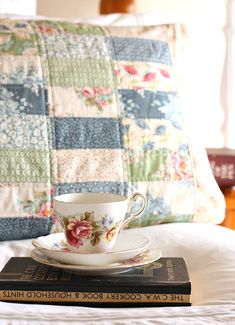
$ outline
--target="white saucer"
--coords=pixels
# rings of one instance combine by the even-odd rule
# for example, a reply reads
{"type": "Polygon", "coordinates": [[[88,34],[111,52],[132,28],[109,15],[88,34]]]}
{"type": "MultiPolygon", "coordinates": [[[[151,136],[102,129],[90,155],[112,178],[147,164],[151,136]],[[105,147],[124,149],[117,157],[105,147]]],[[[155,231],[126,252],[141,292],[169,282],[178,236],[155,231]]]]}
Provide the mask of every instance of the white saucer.
{"type": "Polygon", "coordinates": [[[31,257],[38,262],[54,267],[66,270],[75,273],[87,275],[99,275],[114,274],[126,272],[133,268],[145,265],[153,262],[157,260],[161,257],[161,251],[155,248],[144,252],[138,255],[131,259],[111,264],[94,266],[76,265],[63,264],[49,258],[37,249],[34,249],[31,253],[31,257]]]}
{"type": "Polygon", "coordinates": [[[66,245],[64,237],[64,233],[57,233],[45,236],[40,237],[32,241],[32,244],[42,253],[49,258],[61,263],[69,264],[74,265],[87,265],[85,266],[104,265],[111,264],[132,258],[145,251],[149,248],[150,242],[148,239],[140,235],[135,234],[131,234],[125,230],[119,234],[116,242],[114,247],[112,251],[107,253],[92,253],[88,254],[72,252],[66,245]]]}

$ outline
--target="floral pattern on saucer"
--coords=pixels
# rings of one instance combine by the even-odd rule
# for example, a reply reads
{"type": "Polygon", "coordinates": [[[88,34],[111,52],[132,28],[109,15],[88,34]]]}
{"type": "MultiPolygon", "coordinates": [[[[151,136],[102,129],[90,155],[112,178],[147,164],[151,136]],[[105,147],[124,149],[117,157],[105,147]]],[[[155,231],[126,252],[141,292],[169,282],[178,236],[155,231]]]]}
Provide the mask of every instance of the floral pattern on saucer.
{"type": "Polygon", "coordinates": [[[69,271],[70,272],[86,275],[87,274],[105,275],[106,274],[116,274],[126,272],[133,268],[149,264],[154,262],[161,257],[161,251],[155,248],[148,251],[148,252],[142,254],[138,254],[139,258],[132,258],[127,260],[114,263],[110,264],[100,265],[78,265],[61,263],[50,258],[43,254],[40,250],[36,248],[31,253],[31,257],[35,260],[41,263],[69,271]],[[142,258],[139,257],[142,255],[142,258]]]}
{"type": "Polygon", "coordinates": [[[64,264],[90,266],[100,266],[109,265],[115,263],[125,263],[129,260],[133,258],[135,263],[139,258],[146,258],[144,253],[148,251],[150,246],[150,242],[148,238],[146,238],[140,234],[132,234],[127,230],[123,230],[118,236],[115,244],[111,252],[105,253],[89,253],[87,254],[74,252],[67,244],[65,238],[64,233],[59,233],[51,234],[46,236],[42,236],[32,241],[33,246],[45,256],[56,261],[64,264]]]}
{"type": "Polygon", "coordinates": [[[148,250],[135,256],[129,259],[121,261],[122,264],[125,265],[134,264],[144,262],[144,261],[146,258],[150,258],[151,254],[150,256],[150,251],[148,250]]]}

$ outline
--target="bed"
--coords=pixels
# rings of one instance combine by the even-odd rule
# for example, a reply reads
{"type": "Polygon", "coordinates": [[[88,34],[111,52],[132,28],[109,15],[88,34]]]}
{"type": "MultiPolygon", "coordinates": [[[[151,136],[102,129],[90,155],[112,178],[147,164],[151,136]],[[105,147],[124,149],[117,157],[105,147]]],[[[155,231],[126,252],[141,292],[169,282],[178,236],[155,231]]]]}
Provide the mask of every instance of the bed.
{"type": "MultiPolygon", "coordinates": [[[[151,216],[140,224],[136,224],[131,228],[123,231],[145,236],[151,240],[151,245],[162,250],[162,256],[174,257],[183,256],[187,263],[192,284],[192,306],[188,307],[127,308],[96,308],[31,304],[24,304],[0,302],[0,324],[7,324],[120,324],[231,324],[235,324],[235,241],[235,234],[233,230],[218,225],[224,218],[225,205],[223,197],[213,177],[205,151],[196,142],[194,138],[190,140],[190,157],[186,156],[193,169],[185,171],[185,164],[175,171],[175,164],[170,179],[168,173],[160,182],[154,178],[149,182],[152,175],[148,174],[148,180],[144,182],[137,179],[132,175],[131,189],[136,188],[141,191],[152,190],[151,194],[157,192],[153,184],[157,183],[157,188],[161,188],[161,194],[158,189],[155,204],[160,208],[152,207],[151,216]],[[169,205],[164,205],[165,201],[159,200],[160,193],[169,205]],[[181,181],[181,187],[173,183],[181,181]]],[[[2,205],[0,206],[1,220],[0,265],[1,270],[11,256],[30,256],[33,248],[31,239],[41,235],[46,235],[52,231],[60,231],[51,211],[51,201],[46,200],[42,193],[50,191],[50,198],[54,196],[54,190],[58,193],[66,193],[71,185],[70,191],[79,191],[89,188],[93,180],[89,178],[89,175],[97,175],[89,168],[88,179],[81,179],[70,180],[77,172],[77,167],[72,164],[70,174],[63,170],[63,166],[69,163],[73,156],[78,157],[76,150],[84,150],[83,144],[72,143],[69,153],[69,157],[59,160],[60,154],[65,151],[66,135],[63,130],[65,123],[59,130],[59,123],[71,117],[77,117],[76,113],[70,106],[68,116],[64,116],[63,110],[65,106],[60,106],[59,97],[63,105],[67,105],[68,98],[64,95],[63,88],[59,89],[54,73],[51,69],[53,61],[49,67],[51,85],[56,88],[51,88],[46,97],[39,86],[37,90],[40,106],[35,109],[39,109],[40,114],[26,111],[34,106],[22,105],[20,112],[18,105],[1,106],[1,109],[11,108],[11,115],[4,110],[1,115],[5,118],[1,125],[8,120],[16,122],[23,110],[22,122],[25,129],[30,128],[30,123],[25,116],[31,115],[36,116],[43,126],[43,112],[40,107],[44,107],[46,100],[50,101],[52,97],[55,105],[50,107],[46,114],[46,122],[49,114],[51,120],[56,117],[53,125],[58,123],[56,131],[52,135],[52,150],[45,150],[49,157],[56,153],[59,175],[55,175],[58,181],[54,181],[55,186],[51,190],[51,182],[35,181],[19,181],[17,173],[9,175],[15,179],[7,183],[1,179],[1,195],[2,205]],[[9,204],[9,200],[14,200],[14,208],[9,204]],[[34,202],[40,202],[40,209],[34,202]],[[50,116],[52,110],[54,115],[50,116]]],[[[20,31],[18,35],[21,39],[28,38],[33,27],[35,39],[41,35],[45,36],[43,43],[48,51],[52,51],[54,56],[58,55],[55,40],[52,34],[58,27],[61,32],[71,32],[73,26],[69,23],[58,25],[54,24],[52,18],[48,23],[45,17],[34,18],[29,24],[28,17],[11,17],[10,21],[4,20],[1,25],[11,28],[27,29],[28,33],[20,31]],[[52,32],[46,40],[47,34],[52,32]],[[37,34],[37,29],[42,34],[37,34]]],[[[85,21],[99,26],[116,24],[121,25],[145,24],[156,19],[162,20],[160,24],[168,23],[165,28],[172,28],[169,33],[164,29],[164,37],[171,35],[170,45],[173,53],[177,54],[179,50],[178,45],[179,36],[184,37],[185,30],[177,25],[170,25],[167,18],[151,15],[147,18],[138,15],[132,16],[113,15],[85,21]],[[173,33],[175,26],[177,26],[177,34],[173,33]]],[[[12,91],[15,96],[11,103],[18,101],[24,97],[32,102],[32,93],[27,91],[22,95],[11,86],[13,83],[9,76],[12,68],[6,63],[9,47],[3,48],[4,54],[1,59],[5,79],[1,82],[7,92],[12,91]]],[[[28,140],[35,150],[45,149],[48,144],[48,137],[46,134],[44,142],[31,143],[28,136],[22,136],[21,140],[27,140],[20,143],[16,150],[28,149],[28,140]]],[[[130,178],[125,179],[117,177],[119,170],[117,165],[111,165],[114,167],[117,186],[114,191],[124,191],[128,189],[130,178]]],[[[174,143],[170,142],[164,147],[170,152],[177,144],[182,152],[182,140],[185,148],[182,133],[179,138],[178,133],[173,130],[174,143]]],[[[102,169],[106,169],[110,175],[114,177],[107,165],[99,165],[103,168],[99,170],[100,182],[107,187],[101,190],[112,191],[110,179],[103,178],[102,169]]],[[[21,54],[12,52],[9,60],[14,68],[22,67],[21,54]],[[17,64],[11,59],[16,55],[17,64]]],[[[1,150],[13,150],[16,146],[16,139],[7,142],[1,141],[1,150]]],[[[140,87],[137,79],[132,79],[127,85],[125,77],[123,81],[125,90],[141,92],[141,89],[129,89],[131,83],[140,87]]],[[[124,30],[120,27],[120,31],[110,28],[106,36],[123,37],[124,30]]],[[[27,42],[27,51],[23,54],[30,60],[35,54],[35,48],[27,42]]],[[[136,78],[137,73],[129,64],[125,71],[129,78],[136,78]]],[[[42,68],[36,76],[41,77],[46,70],[43,59],[38,67],[42,68]]],[[[146,81],[152,81],[154,74],[144,74],[146,81]]],[[[96,156],[101,148],[102,157],[105,158],[105,151],[97,144],[98,150],[94,152],[96,156]]],[[[164,81],[164,86],[172,91],[172,84],[164,81]]],[[[131,147],[131,134],[129,134],[128,150],[136,150],[131,147]]],[[[158,36],[162,37],[161,28],[157,27],[158,36]]],[[[150,30],[150,40],[157,30],[150,30]]],[[[6,93],[1,92],[1,100],[6,99],[6,93]]],[[[138,32],[145,33],[147,28],[139,28],[138,32]]],[[[67,55],[68,46],[64,48],[63,56],[67,55]]],[[[91,95],[91,89],[86,88],[86,95],[91,95]]],[[[41,173],[39,178],[47,176],[40,168],[41,173]]],[[[169,77],[165,69],[162,77],[169,77]]],[[[107,117],[106,113],[98,111],[103,117],[107,117]]],[[[70,93],[70,99],[75,100],[74,94],[70,93]]],[[[79,84],[77,80],[76,91],[79,92],[79,84]]],[[[35,170],[35,165],[31,161],[31,168],[35,170]]],[[[9,39],[3,38],[3,43],[7,43],[9,39]]],[[[51,171],[47,164],[41,165],[51,171]]],[[[167,61],[163,61],[164,66],[166,70],[167,61]]],[[[150,150],[157,144],[152,143],[150,150]]],[[[71,47],[71,51],[76,51],[75,47],[71,47]]],[[[135,68],[141,69],[140,65],[136,65],[135,68]]],[[[119,49],[120,42],[114,50],[119,49]]],[[[98,34],[99,27],[94,31],[98,34]]],[[[27,70],[27,64],[22,66],[27,70]]],[[[130,124],[128,131],[134,125],[130,124]]],[[[167,118],[162,114],[161,119],[167,118]]],[[[73,43],[66,43],[69,47],[73,43]]],[[[148,128],[151,129],[151,120],[148,128]]],[[[156,86],[152,84],[149,89],[156,86]]],[[[92,185],[97,186],[97,181],[92,185]]],[[[95,33],[92,29],[89,33],[95,33]]],[[[39,49],[43,52],[43,46],[39,49]]],[[[89,101],[88,107],[92,107],[89,101]]],[[[40,125],[36,124],[40,131],[40,125]]],[[[114,156],[118,160],[120,156],[114,156]]],[[[96,163],[96,169],[100,167],[96,163]]],[[[128,115],[129,120],[133,117],[128,115]]],[[[116,53],[116,58],[120,55],[116,53]]],[[[148,122],[145,115],[146,124],[148,122]]],[[[169,125],[165,120],[165,125],[169,125]]],[[[172,139],[172,134],[168,137],[172,139]]],[[[150,194],[149,199],[152,202],[150,194]]],[[[7,175],[1,174],[2,177],[7,175]]]]}
{"type": "MultiPolygon", "coordinates": [[[[208,224],[172,223],[138,229],[131,229],[126,231],[141,233],[151,239],[153,244],[161,248],[163,256],[184,256],[187,262],[192,283],[192,307],[167,307],[145,308],[94,308],[67,306],[39,305],[22,304],[1,302],[0,314],[1,324],[100,324],[196,324],[233,324],[235,315],[234,294],[235,290],[234,277],[235,262],[234,258],[235,250],[235,238],[233,231],[224,227],[208,224]]],[[[1,242],[1,254],[0,261],[2,267],[11,256],[30,256],[32,248],[31,240],[1,242]]]]}

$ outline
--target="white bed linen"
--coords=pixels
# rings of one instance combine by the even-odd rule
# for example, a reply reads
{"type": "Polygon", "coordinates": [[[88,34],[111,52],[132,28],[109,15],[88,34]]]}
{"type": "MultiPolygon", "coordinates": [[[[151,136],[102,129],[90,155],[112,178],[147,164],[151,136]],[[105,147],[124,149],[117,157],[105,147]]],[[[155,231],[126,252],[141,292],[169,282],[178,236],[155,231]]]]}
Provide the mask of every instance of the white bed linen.
{"type": "MultiPolygon", "coordinates": [[[[21,304],[0,302],[0,324],[28,325],[35,324],[115,324],[197,324],[201,325],[208,324],[235,324],[235,232],[229,229],[220,226],[208,224],[172,223],[136,229],[130,229],[125,231],[142,234],[151,239],[152,245],[161,249],[163,256],[184,256],[187,262],[192,283],[192,307],[121,308],[92,308],[68,306],[21,304]]],[[[20,240],[22,241],[0,242],[0,267],[2,268],[11,256],[29,256],[32,248],[31,240],[20,240]]]]}

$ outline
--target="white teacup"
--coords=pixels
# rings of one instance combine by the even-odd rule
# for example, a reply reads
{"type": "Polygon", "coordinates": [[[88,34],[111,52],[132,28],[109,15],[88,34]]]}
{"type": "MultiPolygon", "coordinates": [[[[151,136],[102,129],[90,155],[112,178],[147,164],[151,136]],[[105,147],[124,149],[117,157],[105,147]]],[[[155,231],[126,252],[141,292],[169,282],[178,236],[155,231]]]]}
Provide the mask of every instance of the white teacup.
{"type": "Polygon", "coordinates": [[[56,196],[54,199],[54,205],[55,213],[62,225],[67,243],[70,249],[79,253],[102,253],[111,251],[116,241],[118,234],[128,223],[138,218],[145,208],[146,206],[146,199],[141,193],[134,193],[129,200],[126,196],[112,194],[100,193],[72,193],[56,196]],[[140,198],[142,200],[142,204],[138,211],[125,218],[127,212],[130,212],[134,206],[134,202],[140,198]]]}

